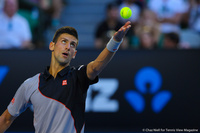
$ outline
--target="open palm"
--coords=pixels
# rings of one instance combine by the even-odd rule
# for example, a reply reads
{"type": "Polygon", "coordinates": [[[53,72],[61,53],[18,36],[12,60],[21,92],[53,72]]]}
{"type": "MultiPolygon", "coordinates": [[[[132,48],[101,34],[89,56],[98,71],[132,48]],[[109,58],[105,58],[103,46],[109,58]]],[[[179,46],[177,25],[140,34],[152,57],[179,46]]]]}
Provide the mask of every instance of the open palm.
{"type": "Polygon", "coordinates": [[[115,32],[114,36],[114,40],[118,42],[120,42],[125,35],[131,27],[130,23],[131,25],[131,22],[129,21],[124,24],[126,25],[124,25],[116,32],[115,32]]]}

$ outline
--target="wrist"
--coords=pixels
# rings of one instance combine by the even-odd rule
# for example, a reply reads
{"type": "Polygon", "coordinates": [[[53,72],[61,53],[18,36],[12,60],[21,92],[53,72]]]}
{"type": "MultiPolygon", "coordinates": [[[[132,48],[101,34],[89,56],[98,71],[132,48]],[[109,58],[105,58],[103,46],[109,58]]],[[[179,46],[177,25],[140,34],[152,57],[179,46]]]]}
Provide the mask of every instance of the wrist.
{"type": "Polygon", "coordinates": [[[116,52],[119,48],[120,44],[122,43],[123,39],[119,42],[117,41],[112,37],[108,43],[106,47],[110,52],[116,52]]]}
{"type": "Polygon", "coordinates": [[[114,37],[112,37],[115,42],[121,42],[122,39],[120,39],[116,37],[112,36],[114,37]]]}

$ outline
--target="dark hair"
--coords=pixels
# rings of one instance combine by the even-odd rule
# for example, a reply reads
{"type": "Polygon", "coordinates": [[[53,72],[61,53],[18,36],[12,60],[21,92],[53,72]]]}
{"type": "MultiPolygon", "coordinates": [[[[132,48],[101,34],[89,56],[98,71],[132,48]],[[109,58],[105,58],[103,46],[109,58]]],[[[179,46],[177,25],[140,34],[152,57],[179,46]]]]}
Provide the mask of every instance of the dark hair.
{"type": "Polygon", "coordinates": [[[69,26],[65,26],[60,28],[55,32],[53,39],[53,42],[56,43],[57,41],[57,40],[61,34],[66,33],[71,35],[77,38],[78,41],[78,34],[75,28],[69,26]]]}
{"type": "Polygon", "coordinates": [[[166,32],[165,37],[169,39],[175,43],[178,44],[180,41],[179,34],[178,34],[174,32],[170,32],[172,33],[167,33],[166,32]]]}

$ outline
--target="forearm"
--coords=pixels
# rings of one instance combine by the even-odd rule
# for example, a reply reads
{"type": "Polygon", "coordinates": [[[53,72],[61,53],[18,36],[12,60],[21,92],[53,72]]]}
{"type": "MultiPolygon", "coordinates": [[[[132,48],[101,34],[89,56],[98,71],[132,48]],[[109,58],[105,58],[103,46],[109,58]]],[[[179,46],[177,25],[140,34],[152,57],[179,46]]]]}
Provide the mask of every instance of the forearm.
{"type": "Polygon", "coordinates": [[[107,50],[109,49],[105,48],[104,49],[95,60],[89,63],[87,67],[91,68],[89,69],[87,69],[88,77],[89,79],[93,79],[105,68],[112,58],[114,56],[115,52],[111,52],[107,50]]]}
{"type": "Polygon", "coordinates": [[[0,118],[0,133],[4,133],[10,126],[12,122],[10,121],[6,121],[5,118],[4,119],[2,115],[0,118]]]}
{"type": "Polygon", "coordinates": [[[15,118],[10,115],[7,109],[0,117],[0,133],[4,133],[10,126],[14,120],[15,118]]]}
{"type": "Polygon", "coordinates": [[[98,72],[101,72],[110,61],[114,55],[115,53],[116,52],[111,52],[106,48],[104,48],[104,49],[94,61],[94,70],[98,72]]]}
{"type": "Polygon", "coordinates": [[[126,22],[124,26],[122,26],[117,32],[116,31],[114,35],[108,43],[106,47],[95,60],[89,63],[87,67],[87,75],[89,79],[93,80],[106,66],[110,61],[114,55],[115,53],[118,49],[123,40],[123,38],[129,29],[130,29],[131,25],[130,26],[131,22],[129,21],[127,22],[126,22]]]}

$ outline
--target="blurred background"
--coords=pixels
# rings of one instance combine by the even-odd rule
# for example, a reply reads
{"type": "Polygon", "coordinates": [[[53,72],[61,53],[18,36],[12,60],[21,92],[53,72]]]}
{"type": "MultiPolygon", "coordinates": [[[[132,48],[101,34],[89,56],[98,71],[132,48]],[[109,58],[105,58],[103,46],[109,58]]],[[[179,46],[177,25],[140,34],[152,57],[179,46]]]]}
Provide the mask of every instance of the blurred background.
{"type": "Polygon", "coordinates": [[[1,0],[0,12],[1,12],[0,45],[0,49],[47,49],[56,29],[68,25],[77,29],[79,34],[79,40],[80,42],[79,49],[102,49],[114,32],[127,21],[130,20],[133,26],[124,40],[121,49],[178,49],[200,49],[200,6],[200,0],[95,0],[97,1],[89,0],[75,0],[77,1],[69,0],[1,0]],[[120,17],[120,9],[123,7],[130,7],[133,13],[131,18],[127,20],[120,17]]]}
{"type": "MultiPolygon", "coordinates": [[[[200,70],[200,0],[94,0],[0,0],[0,106],[0,115],[4,111],[22,82],[28,78],[38,73],[43,71],[50,62],[50,52],[47,47],[51,41],[56,30],[63,26],[71,26],[78,30],[79,40],[78,53],[76,59],[72,61],[71,65],[77,66],[81,64],[86,64],[95,59],[115,32],[127,21],[131,21],[132,27],[127,34],[119,50],[116,55],[105,70],[100,75],[100,80],[97,84],[90,86],[86,103],[86,133],[106,133],[145,132],[155,129],[168,131],[168,129],[175,130],[194,129],[199,131],[200,115],[200,109],[199,105],[200,97],[200,84],[199,80],[200,70]],[[120,17],[120,9],[124,7],[129,7],[132,11],[132,16],[127,20],[120,17]]],[[[13,124],[7,132],[34,132],[33,121],[33,114],[28,108],[13,124]]]]}

